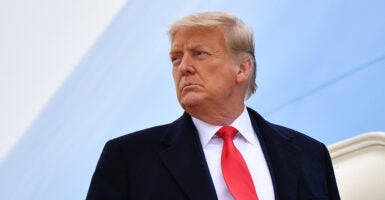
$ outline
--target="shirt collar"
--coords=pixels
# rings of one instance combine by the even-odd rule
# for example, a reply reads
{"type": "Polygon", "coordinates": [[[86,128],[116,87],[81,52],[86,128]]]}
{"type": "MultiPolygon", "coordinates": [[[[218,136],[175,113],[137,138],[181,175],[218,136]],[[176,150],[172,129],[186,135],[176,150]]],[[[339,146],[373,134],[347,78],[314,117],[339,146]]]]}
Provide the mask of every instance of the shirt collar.
{"type": "MultiPolygon", "coordinates": [[[[257,138],[251,123],[250,117],[247,111],[246,106],[240,116],[237,117],[230,125],[237,129],[242,136],[249,142],[254,145],[257,139],[257,138]]],[[[215,125],[207,123],[192,116],[192,120],[194,124],[197,129],[202,146],[204,147],[208,144],[212,137],[216,137],[215,134],[222,126],[215,125]]]]}

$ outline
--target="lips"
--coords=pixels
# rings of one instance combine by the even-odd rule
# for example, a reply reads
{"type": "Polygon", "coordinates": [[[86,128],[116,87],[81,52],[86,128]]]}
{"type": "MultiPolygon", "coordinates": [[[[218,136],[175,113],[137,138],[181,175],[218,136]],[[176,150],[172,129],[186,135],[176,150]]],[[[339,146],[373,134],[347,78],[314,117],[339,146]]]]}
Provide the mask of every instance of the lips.
{"type": "Polygon", "coordinates": [[[183,85],[182,83],[181,90],[182,90],[193,87],[198,86],[199,86],[199,84],[193,83],[184,83],[183,85]]]}

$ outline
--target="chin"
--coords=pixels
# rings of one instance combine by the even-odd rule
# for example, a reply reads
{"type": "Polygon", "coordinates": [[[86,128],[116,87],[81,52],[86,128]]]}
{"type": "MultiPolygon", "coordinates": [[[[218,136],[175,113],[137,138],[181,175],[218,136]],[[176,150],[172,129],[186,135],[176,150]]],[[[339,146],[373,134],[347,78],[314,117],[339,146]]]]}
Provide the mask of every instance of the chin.
{"type": "Polygon", "coordinates": [[[189,95],[182,97],[179,102],[180,102],[181,106],[185,109],[197,107],[198,106],[202,103],[203,99],[203,98],[193,95],[189,95]]]}

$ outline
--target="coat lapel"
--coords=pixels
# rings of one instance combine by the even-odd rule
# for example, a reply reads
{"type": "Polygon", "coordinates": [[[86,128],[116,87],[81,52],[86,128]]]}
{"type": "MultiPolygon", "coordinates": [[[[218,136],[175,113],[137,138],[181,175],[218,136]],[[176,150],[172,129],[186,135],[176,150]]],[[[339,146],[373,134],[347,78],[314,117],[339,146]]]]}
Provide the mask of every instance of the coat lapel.
{"type": "Polygon", "coordinates": [[[259,130],[258,136],[267,162],[269,166],[269,168],[272,178],[276,199],[296,199],[297,194],[298,180],[299,171],[298,160],[298,151],[296,147],[291,143],[291,138],[287,134],[281,130],[276,129],[276,126],[271,124],[263,119],[260,115],[253,110],[249,109],[249,113],[252,119],[252,122],[255,130],[259,130]]]}
{"type": "Polygon", "coordinates": [[[185,113],[183,116],[173,123],[167,131],[162,141],[167,147],[164,151],[160,152],[159,156],[165,166],[182,189],[191,200],[217,199],[215,191],[204,155],[197,131],[189,115],[185,113]]]}

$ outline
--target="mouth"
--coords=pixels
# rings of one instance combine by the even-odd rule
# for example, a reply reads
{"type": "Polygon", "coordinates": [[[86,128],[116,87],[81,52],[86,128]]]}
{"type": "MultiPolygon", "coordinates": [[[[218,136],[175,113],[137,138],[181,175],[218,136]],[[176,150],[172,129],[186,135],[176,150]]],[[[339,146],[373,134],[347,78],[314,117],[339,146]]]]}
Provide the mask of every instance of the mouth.
{"type": "Polygon", "coordinates": [[[199,86],[199,84],[191,83],[186,83],[182,85],[181,89],[182,91],[186,89],[192,88],[198,86],[199,86]]]}

